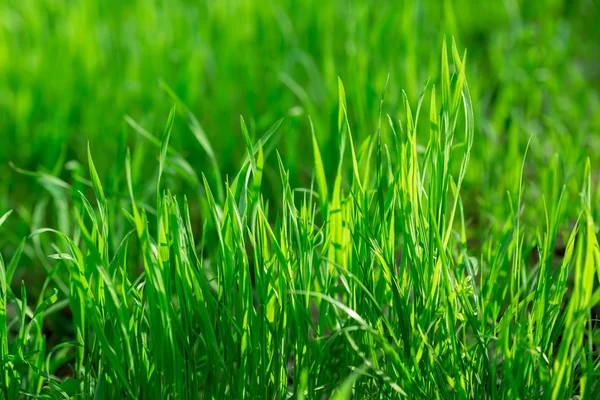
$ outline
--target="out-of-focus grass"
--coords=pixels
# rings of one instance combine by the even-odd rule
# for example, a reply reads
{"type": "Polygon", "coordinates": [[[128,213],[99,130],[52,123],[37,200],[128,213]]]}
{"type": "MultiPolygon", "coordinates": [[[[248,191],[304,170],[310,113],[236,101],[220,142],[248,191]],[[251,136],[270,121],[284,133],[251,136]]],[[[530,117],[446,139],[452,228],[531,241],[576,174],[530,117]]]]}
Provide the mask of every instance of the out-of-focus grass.
{"type": "MultiPolygon", "coordinates": [[[[427,78],[438,79],[435,54],[443,35],[452,35],[469,49],[469,72],[478,125],[473,186],[492,185],[502,197],[507,187],[497,186],[531,135],[536,164],[549,159],[557,149],[578,160],[569,164],[581,166],[581,150],[584,145],[594,154],[599,150],[597,136],[599,76],[596,69],[600,39],[596,6],[590,1],[493,2],[483,7],[475,2],[423,1],[362,3],[341,1],[327,2],[155,2],[7,0],[0,5],[0,128],[3,145],[0,151],[2,205],[13,208],[26,203],[36,185],[27,183],[8,171],[8,160],[25,169],[43,169],[58,174],[68,160],[84,158],[87,140],[100,149],[99,169],[106,172],[122,140],[134,146],[134,164],[141,172],[151,169],[156,159],[145,156],[148,145],[123,124],[123,115],[129,115],[153,133],[161,130],[160,118],[173,102],[157,82],[163,79],[195,114],[212,142],[224,173],[233,173],[243,152],[237,129],[237,115],[248,115],[249,124],[263,130],[272,120],[287,117],[280,149],[285,154],[293,182],[306,182],[311,173],[301,155],[309,148],[307,114],[311,116],[328,155],[337,148],[333,134],[337,75],[344,80],[353,111],[350,116],[359,139],[374,131],[379,94],[389,72],[391,78],[385,107],[394,115],[398,113],[403,88],[414,102],[427,78]],[[510,151],[507,167],[500,164],[497,155],[510,151]]],[[[173,137],[173,147],[183,152],[194,168],[202,169],[208,165],[199,144],[184,130],[173,137]]],[[[325,162],[333,171],[336,157],[325,157],[325,162]]]]}

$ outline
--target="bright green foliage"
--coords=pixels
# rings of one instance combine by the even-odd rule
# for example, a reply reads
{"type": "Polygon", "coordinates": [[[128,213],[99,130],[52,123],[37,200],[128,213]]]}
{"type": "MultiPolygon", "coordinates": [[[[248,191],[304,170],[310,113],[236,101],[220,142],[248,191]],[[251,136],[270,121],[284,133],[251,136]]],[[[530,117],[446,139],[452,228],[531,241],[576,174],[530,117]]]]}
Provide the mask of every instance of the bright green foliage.
{"type": "MultiPolygon", "coordinates": [[[[284,160],[268,146],[283,124],[279,120],[256,142],[242,117],[240,143],[244,142],[247,156],[234,180],[211,182],[188,167],[181,155],[168,147],[177,111],[171,110],[160,142],[131,118],[127,122],[154,145],[159,158],[155,205],[141,202],[129,150],[123,158],[128,197],[104,188],[93,161],[94,147],[88,147],[89,182],[82,178],[72,184],[37,173],[32,174],[65,197],[64,229],[38,228],[31,236],[40,254],[51,249],[47,278],[34,306],[23,283],[20,293],[11,290],[22,246],[7,266],[0,257],[0,389],[4,398],[27,396],[42,398],[323,398],[568,398],[576,395],[592,399],[600,397],[600,363],[594,339],[598,334],[591,309],[600,302],[600,255],[594,218],[597,194],[589,163],[579,179],[580,205],[576,204],[560,181],[558,157],[548,169],[549,192],[542,194],[544,219],[536,231],[522,223],[524,158],[515,192],[505,198],[511,211],[500,230],[484,236],[476,246],[469,242],[471,230],[461,195],[476,133],[472,99],[466,77],[466,51],[461,57],[453,40],[450,52],[443,41],[440,89],[428,84],[415,105],[404,95],[404,115],[398,120],[380,115],[377,130],[358,147],[352,137],[344,88],[340,79],[338,123],[339,163],[333,176],[324,164],[316,125],[312,131],[314,170],[311,187],[293,187],[284,160]],[[72,314],[73,339],[48,347],[43,329],[47,320],[68,308],[72,314]],[[267,157],[277,159],[281,191],[275,206],[263,195],[263,171],[267,157]],[[167,172],[180,174],[203,189],[198,201],[171,193],[163,176],[167,172]],[[90,183],[96,202],[89,201],[85,188],[77,189],[78,182],[90,183]],[[202,226],[194,225],[190,208],[200,207],[202,226]],[[557,255],[558,240],[567,236],[564,255],[557,255]],[[574,226],[567,226],[567,214],[578,214],[574,226]],[[428,140],[418,135],[428,127],[428,140]],[[71,373],[58,372],[68,364],[71,373]]],[[[207,141],[203,146],[210,156],[212,147],[207,141]]],[[[192,131],[196,125],[186,109],[192,131]]]]}
{"type": "Polygon", "coordinates": [[[600,193],[600,13],[592,0],[505,0],[496,2],[433,0],[324,1],[214,0],[2,0],[0,8],[0,399],[336,398],[600,399],[600,248],[599,243],[600,193]]]}

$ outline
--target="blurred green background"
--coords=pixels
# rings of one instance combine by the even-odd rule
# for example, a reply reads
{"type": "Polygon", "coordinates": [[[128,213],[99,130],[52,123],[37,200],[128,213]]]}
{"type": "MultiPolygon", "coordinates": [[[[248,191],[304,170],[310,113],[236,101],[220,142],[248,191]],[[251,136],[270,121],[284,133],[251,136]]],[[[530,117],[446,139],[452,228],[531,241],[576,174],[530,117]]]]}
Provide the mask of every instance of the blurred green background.
{"type": "MultiPolygon", "coordinates": [[[[238,119],[243,114],[256,138],[280,117],[286,118],[274,143],[289,169],[293,185],[309,185],[313,166],[308,115],[312,116],[328,172],[333,176],[339,152],[336,138],[337,76],[345,83],[352,132],[358,142],[376,130],[380,96],[388,73],[390,77],[383,110],[395,119],[402,115],[402,89],[414,105],[427,80],[437,83],[442,39],[454,37],[460,50],[467,48],[467,76],[476,114],[476,139],[463,195],[473,229],[490,230],[509,213],[505,192],[517,190],[520,165],[527,142],[531,139],[526,172],[525,204],[537,204],[546,186],[547,166],[555,153],[560,154],[564,181],[576,200],[586,156],[597,168],[600,155],[600,21],[597,2],[588,0],[496,1],[277,1],[189,1],[5,0],[0,3],[0,215],[10,208],[16,211],[0,232],[0,249],[7,257],[34,226],[53,226],[69,231],[68,193],[47,177],[53,175],[85,191],[86,149],[88,140],[100,175],[114,200],[124,191],[124,147],[132,148],[135,185],[141,199],[153,199],[158,150],[124,121],[126,114],[155,136],[159,136],[174,100],[159,83],[166,83],[196,116],[213,146],[223,177],[237,172],[244,147],[238,119]],[[17,168],[49,174],[43,179],[17,173],[10,163],[17,168]]],[[[183,118],[179,116],[171,140],[171,148],[182,155],[199,177],[202,170],[213,180],[208,158],[183,118]]],[[[201,189],[175,172],[169,175],[171,189],[180,193],[197,194],[201,189]]],[[[276,158],[271,155],[265,179],[278,182],[276,158]]],[[[35,244],[26,243],[26,259],[35,260],[35,244]]],[[[530,223],[535,226],[540,208],[531,208],[530,223]]],[[[279,193],[275,183],[270,188],[275,199],[279,193]]]]}

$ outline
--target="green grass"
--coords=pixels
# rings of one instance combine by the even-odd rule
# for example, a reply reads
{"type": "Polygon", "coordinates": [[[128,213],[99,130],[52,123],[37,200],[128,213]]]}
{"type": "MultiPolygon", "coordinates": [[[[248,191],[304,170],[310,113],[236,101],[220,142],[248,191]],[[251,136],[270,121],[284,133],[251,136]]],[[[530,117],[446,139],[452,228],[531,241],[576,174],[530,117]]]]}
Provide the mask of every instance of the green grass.
{"type": "Polygon", "coordinates": [[[600,210],[599,162],[600,82],[593,69],[600,37],[595,6],[584,2],[503,2],[486,8],[473,2],[410,2],[369,7],[358,2],[239,3],[79,2],[37,0],[29,4],[9,1],[0,6],[1,138],[7,145],[0,154],[0,398],[414,398],[600,398],[600,252],[597,222],[600,210]]]}

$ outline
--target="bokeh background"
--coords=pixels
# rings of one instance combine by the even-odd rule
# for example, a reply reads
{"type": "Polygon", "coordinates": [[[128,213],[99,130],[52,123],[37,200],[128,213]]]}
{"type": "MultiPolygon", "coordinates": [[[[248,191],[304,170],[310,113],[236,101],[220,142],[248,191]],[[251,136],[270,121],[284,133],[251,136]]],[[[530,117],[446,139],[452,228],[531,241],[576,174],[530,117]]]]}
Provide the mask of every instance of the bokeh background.
{"type": "MultiPolygon", "coordinates": [[[[238,118],[243,114],[255,139],[279,118],[286,118],[273,142],[289,169],[292,185],[310,185],[313,164],[308,116],[313,119],[327,169],[333,176],[339,152],[336,134],[338,75],[345,84],[352,133],[359,142],[376,131],[379,101],[388,73],[390,77],[383,110],[395,119],[402,115],[402,90],[414,105],[428,80],[438,82],[442,37],[454,38],[460,50],[467,48],[467,78],[473,99],[477,129],[470,167],[462,193],[473,230],[490,231],[510,212],[507,191],[516,193],[525,146],[531,141],[525,169],[524,204],[538,203],[547,186],[547,168],[555,154],[559,154],[563,181],[576,202],[586,157],[590,157],[594,168],[600,166],[600,21],[597,1],[586,0],[488,1],[465,0],[377,1],[233,1],[3,0],[0,4],[0,215],[10,208],[16,211],[0,230],[0,250],[7,258],[34,227],[51,226],[69,232],[73,219],[68,208],[73,187],[86,191],[88,141],[108,196],[117,201],[124,191],[124,159],[126,146],[132,149],[134,179],[141,201],[154,199],[158,149],[124,120],[126,115],[155,137],[159,137],[174,99],[167,86],[197,118],[213,147],[224,177],[236,173],[245,150],[238,118]],[[66,188],[52,176],[72,186],[66,188]]],[[[188,126],[186,117],[178,116],[170,145],[200,177],[201,171],[214,180],[207,155],[188,126]]],[[[19,278],[46,262],[36,240],[27,240],[19,278]]],[[[167,172],[170,186],[176,193],[201,194],[201,188],[174,168],[167,172]]],[[[265,175],[267,191],[276,203],[279,195],[276,156],[270,155],[265,175]]],[[[541,208],[531,207],[524,220],[534,227],[539,221],[541,208]]],[[[201,215],[192,205],[195,222],[200,223],[201,215]]]]}

